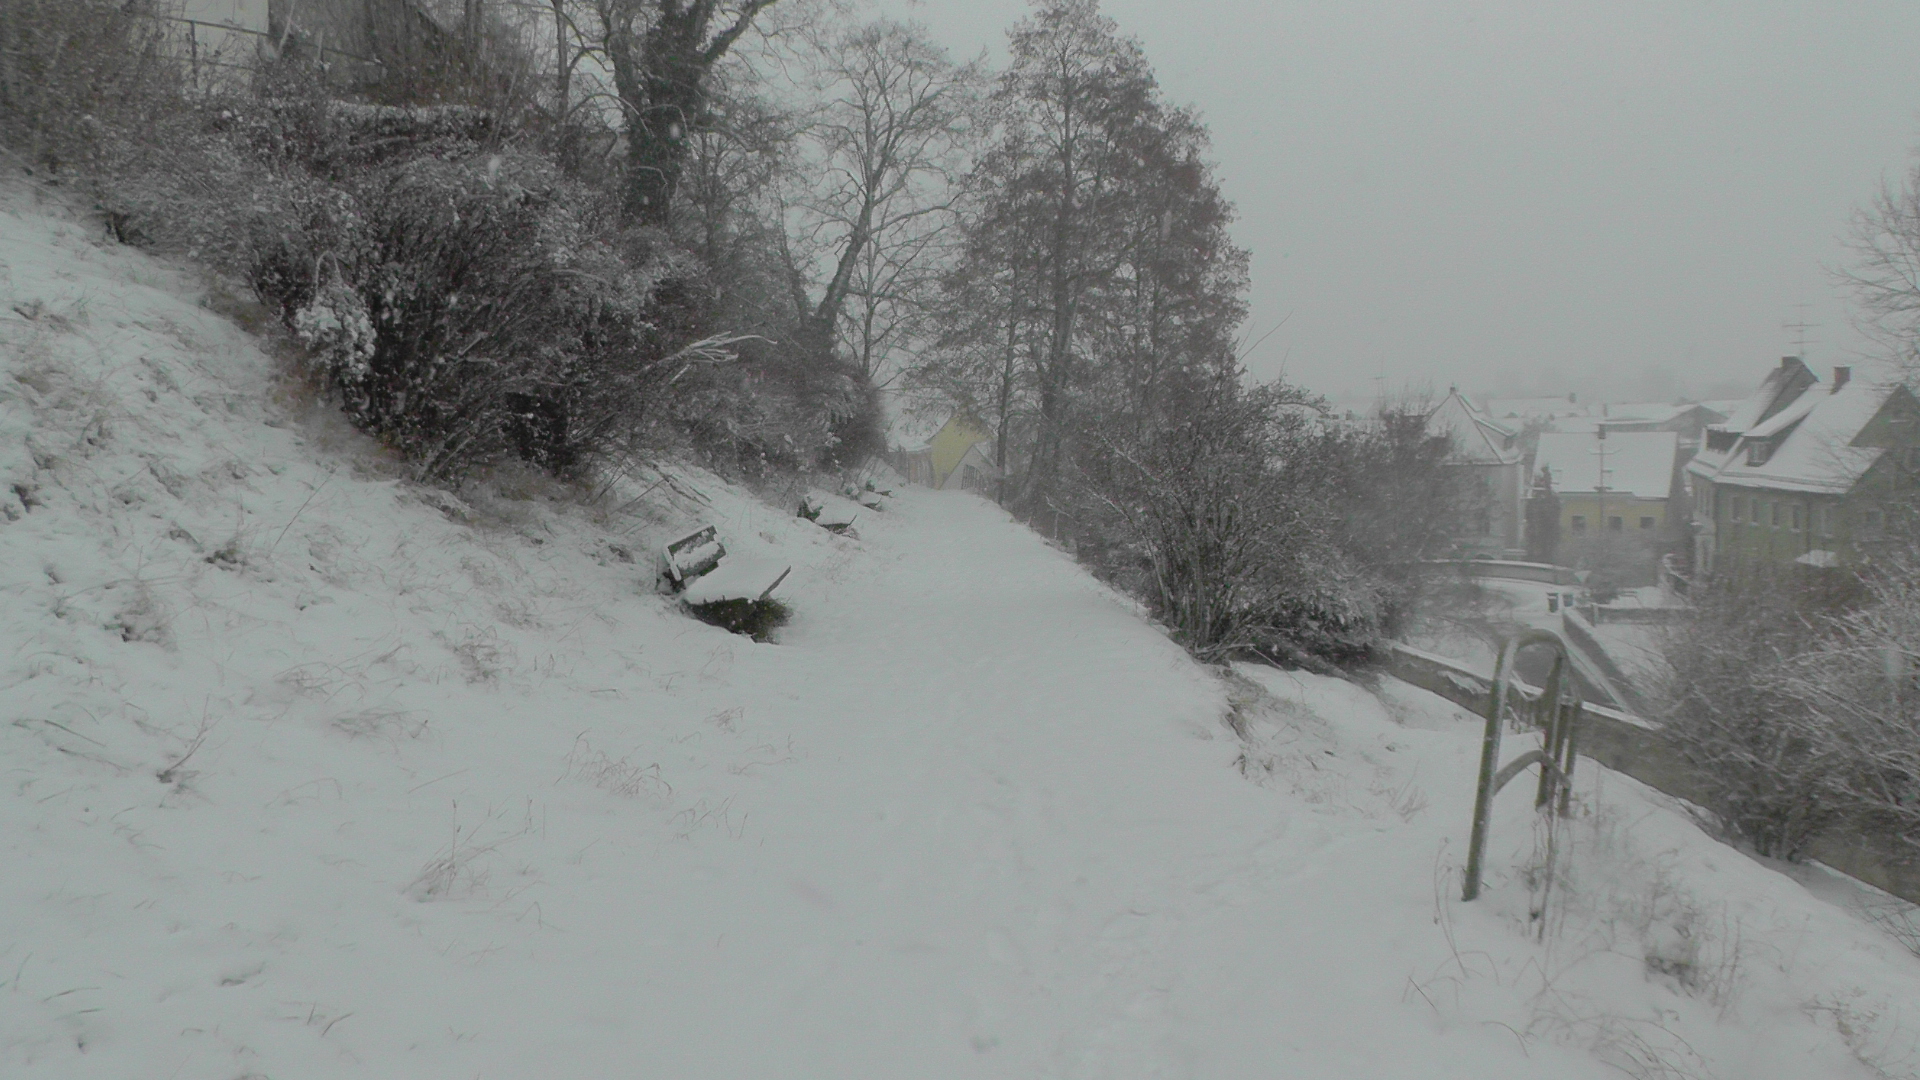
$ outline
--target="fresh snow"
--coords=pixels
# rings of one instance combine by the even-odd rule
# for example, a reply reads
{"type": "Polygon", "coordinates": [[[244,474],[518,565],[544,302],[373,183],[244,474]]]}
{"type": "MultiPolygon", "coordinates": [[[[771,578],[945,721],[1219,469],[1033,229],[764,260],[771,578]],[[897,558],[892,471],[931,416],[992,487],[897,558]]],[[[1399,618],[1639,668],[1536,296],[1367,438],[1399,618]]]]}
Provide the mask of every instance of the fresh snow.
{"type": "Polygon", "coordinates": [[[1878,925],[1901,909],[1812,869],[1789,875],[1712,841],[1668,800],[1583,762],[1579,818],[1563,827],[1543,942],[1528,916],[1541,836],[1523,781],[1499,802],[1484,899],[1456,899],[1479,725],[1449,704],[1389,680],[1375,688],[1249,666],[1225,675],[1196,665],[1120,598],[992,506],[968,494],[905,490],[847,540],[692,468],[599,498],[510,474],[454,495],[413,484],[224,317],[218,288],[122,247],[32,190],[7,190],[0,210],[0,1076],[26,1078],[1057,1077],[1870,1078],[1920,1070],[1920,963],[1878,925]],[[658,545],[710,522],[736,557],[788,562],[795,621],[767,646],[695,622],[654,589],[658,545]]]}
{"type": "Polygon", "coordinates": [[[757,600],[784,585],[791,566],[779,560],[759,559],[728,555],[715,569],[693,580],[680,596],[686,604],[696,605],[729,600],[757,600]]]}

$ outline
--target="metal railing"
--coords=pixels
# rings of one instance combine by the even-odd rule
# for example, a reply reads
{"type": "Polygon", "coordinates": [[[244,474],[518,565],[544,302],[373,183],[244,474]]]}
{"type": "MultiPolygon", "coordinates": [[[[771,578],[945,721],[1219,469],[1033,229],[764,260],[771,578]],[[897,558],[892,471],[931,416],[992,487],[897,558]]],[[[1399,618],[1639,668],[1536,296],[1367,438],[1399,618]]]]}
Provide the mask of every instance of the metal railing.
{"type": "Polygon", "coordinates": [[[1538,765],[1541,771],[1534,805],[1549,816],[1549,864],[1552,858],[1552,819],[1567,816],[1583,704],[1572,677],[1572,657],[1566,642],[1552,631],[1534,628],[1507,639],[1499,654],[1489,698],[1462,897],[1467,902],[1479,896],[1492,802],[1497,793],[1527,768],[1538,765]],[[1531,696],[1514,678],[1515,659],[1522,649],[1546,646],[1554,650],[1554,661],[1544,689],[1531,696]],[[1542,744],[1501,766],[1499,762],[1502,736],[1509,712],[1542,730],[1542,744]]]}

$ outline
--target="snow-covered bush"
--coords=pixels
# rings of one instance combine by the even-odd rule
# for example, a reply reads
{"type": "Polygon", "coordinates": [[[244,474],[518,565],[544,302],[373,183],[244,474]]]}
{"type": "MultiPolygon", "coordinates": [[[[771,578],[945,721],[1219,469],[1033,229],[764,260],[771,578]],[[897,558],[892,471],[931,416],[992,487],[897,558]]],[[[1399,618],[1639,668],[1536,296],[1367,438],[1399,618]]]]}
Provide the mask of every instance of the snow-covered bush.
{"type": "Polygon", "coordinates": [[[1137,594],[1191,651],[1205,659],[1249,654],[1316,669],[1365,662],[1416,601],[1419,561],[1448,536],[1447,497],[1456,478],[1444,471],[1445,443],[1427,438],[1423,427],[1387,423],[1359,429],[1328,422],[1306,395],[1282,384],[1249,391],[1226,383],[1189,392],[1182,406],[1135,433],[1109,417],[1074,434],[1078,502],[1070,508],[1084,557],[1109,579],[1137,594]]]}
{"type": "MultiPolygon", "coordinates": [[[[563,474],[655,423],[675,350],[653,321],[656,288],[674,269],[666,260],[635,268],[593,224],[594,201],[538,155],[484,149],[444,131],[448,110],[426,110],[423,137],[435,150],[345,174],[305,205],[297,227],[258,228],[249,273],[257,289],[310,348],[354,421],[413,459],[422,475],[444,477],[515,456],[563,474]]],[[[314,170],[328,169],[343,156],[324,139],[300,147],[314,170]]],[[[395,130],[394,109],[355,112],[382,133],[395,130]]],[[[329,121],[342,146],[363,142],[362,126],[329,121]]]]}
{"type": "Polygon", "coordinates": [[[1897,838],[1912,858],[1920,859],[1920,553],[1909,551],[1895,555],[1874,568],[1866,578],[1867,602],[1836,617],[1832,633],[1794,663],[1788,686],[1818,723],[1833,733],[1842,763],[1840,799],[1853,826],[1868,835],[1897,838]]]}
{"type": "Polygon", "coordinates": [[[342,282],[333,279],[318,288],[306,304],[294,312],[291,322],[294,333],[325,367],[343,381],[356,382],[367,378],[376,343],[375,331],[365,303],[359,294],[342,282]]]}
{"type": "Polygon", "coordinates": [[[1186,647],[1205,660],[1255,653],[1315,666],[1355,659],[1368,653],[1380,630],[1380,584],[1339,550],[1331,517],[1334,501],[1324,479],[1335,473],[1324,455],[1335,446],[1297,407],[1296,396],[1278,387],[1249,392],[1224,385],[1196,395],[1183,415],[1127,440],[1093,429],[1079,435],[1079,490],[1083,497],[1074,514],[1094,539],[1081,550],[1105,575],[1140,595],[1186,647]]]}
{"type": "Polygon", "coordinates": [[[791,621],[792,608],[780,600],[769,598],[732,598],[687,605],[687,610],[700,621],[761,642],[771,641],[772,632],[791,621]]]}
{"type": "Polygon", "coordinates": [[[528,111],[457,104],[398,105],[345,101],[325,71],[293,58],[259,63],[251,79],[190,88],[177,56],[165,46],[160,0],[0,0],[0,139],[67,170],[100,205],[109,228],[123,240],[184,255],[246,279],[301,345],[354,422],[412,460],[419,476],[445,478],[512,457],[567,475],[608,452],[692,446],[734,476],[850,466],[881,449],[881,408],[868,380],[833,354],[800,346],[776,222],[741,241],[764,265],[759,276],[723,274],[659,229],[620,229],[607,190],[590,188],[522,132],[528,111]]]}
{"type": "Polygon", "coordinates": [[[1694,766],[1705,804],[1729,830],[1763,853],[1793,859],[1822,833],[1838,830],[1895,841],[1920,861],[1920,556],[1911,551],[1890,555],[1856,578],[1829,573],[1750,574],[1740,579],[1717,582],[1697,599],[1694,615],[1665,636],[1666,675],[1661,689],[1665,738],[1694,766]]]}
{"type": "Polygon", "coordinates": [[[1795,669],[1828,631],[1828,618],[1788,575],[1755,575],[1717,583],[1697,597],[1692,617],[1670,628],[1663,638],[1664,672],[1658,688],[1664,739],[1694,770],[1703,804],[1727,831],[1766,855],[1795,859],[1811,840],[1847,817],[1847,747],[1841,732],[1815,709],[1795,677],[1795,669]]]}

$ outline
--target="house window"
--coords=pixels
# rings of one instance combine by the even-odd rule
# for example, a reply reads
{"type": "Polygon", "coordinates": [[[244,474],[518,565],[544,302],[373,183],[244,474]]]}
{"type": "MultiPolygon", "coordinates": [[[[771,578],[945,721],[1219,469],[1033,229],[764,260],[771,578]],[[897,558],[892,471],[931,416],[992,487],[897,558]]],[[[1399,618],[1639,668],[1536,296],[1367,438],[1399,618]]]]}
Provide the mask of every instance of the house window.
{"type": "Polygon", "coordinates": [[[1878,539],[1885,527],[1885,513],[1883,509],[1875,507],[1864,510],[1862,515],[1860,533],[1863,538],[1878,539]]]}
{"type": "Polygon", "coordinates": [[[1803,509],[1800,503],[1791,504],[1789,526],[1791,531],[1798,532],[1803,529],[1803,509]]]}
{"type": "Polygon", "coordinates": [[[1756,526],[1761,526],[1766,524],[1771,516],[1773,505],[1770,501],[1763,502],[1755,500],[1752,524],[1756,526]]]}
{"type": "Polygon", "coordinates": [[[1741,520],[1744,507],[1744,500],[1738,497],[1733,497],[1728,500],[1728,516],[1730,521],[1737,522],[1741,520]]]}
{"type": "Polygon", "coordinates": [[[1652,530],[1655,526],[1655,518],[1650,516],[1641,516],[1639,519],[1639,527],[1643,530],[1652,530]]]}
{"type": "Polygon", "coordinates": [[[1813,514],[1815,530],[1822,537],[1832,537],[1834,533],[1834,507],[1830,504],[1823,504],[1816,507],[1813,514]]]}
{"type": "Polygon", "coordinates": [[[1584,533],[1586,529],[1586,519],[1584,515],[1572,515],[1570,519],[1571,531],[1575,533],[1584,533]]]}
{"type": "Polygon", "coordinates": [[[1607,520],[1607,526],[1610,531],[1623,531],[1623,519],[1618,516],[1609,516],[1607,520]]]}

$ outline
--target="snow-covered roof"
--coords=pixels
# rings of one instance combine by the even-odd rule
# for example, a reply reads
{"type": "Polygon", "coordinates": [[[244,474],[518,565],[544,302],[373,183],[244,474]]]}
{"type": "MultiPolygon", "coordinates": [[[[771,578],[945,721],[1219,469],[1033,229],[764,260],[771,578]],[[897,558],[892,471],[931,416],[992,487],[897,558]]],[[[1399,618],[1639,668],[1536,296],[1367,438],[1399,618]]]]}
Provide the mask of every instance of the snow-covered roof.
{"type": "Polygon", "coordinates": [[[1750,430],[1709,475],[1721,482],[1818,493],[1840,493],[1850,489],[1884,451],[1879,448],[1850,445],[1885,403],[1893,388],[1856,379],[1834,392],[1823,385],[1811,388],[1791,406],[1750,430]],[[1770,455],[1757,464],[1749,464],[1749,447],[1763,439],[1777,442],[1770,455]]]}
{"type": "Polygon", "coordinates": [[[1724,422],[1714,425],[1715,429],[1742,434],[1770,416],[1772,412],[1791,402],[1796,392],[1802,392],[1817,379],[1798,358],[1788,357],[1769,372],[1758,389],[1735,408],[1724,422]]]}
{"type": "Polygon", "coordinates": [[[1540,397],[1536,398],[1488,398],[1484,412],[1487,416],[1499,419],[1513,418],[1520,419],[1549,418],[1586,414],[1588,407],[1569,400],[1565,397],[1540,397]]]}
{"type": "Polygon", "coordinates": [[[1553,418],[1548,424],[1547,431],[1562,433],[1580,433],[1590,437],[1598,430],[1602,423],[1601,418],[1596,416],[1569,416],[1553,418]]]}
{"type": "Polygon", "coordinates": [[[1816,392],[1803,394],[1791,404],[1769,418],[1746,430],[1745,437],[1752,439],[1769,438],[1786,430],[1806,417],[1822,401],[1822,395],[1816,392]]]}
{"type": "Polygon", "coordinates": [[[1476,464],[1516,464],[1522,455],[1516,445],[1516,432],[1488,418],[1455,389],[1428,416],[1428,432],[1448,436],[1453,440],[1454,450],[1451,460],[1476,464]]]}
{"type": "Polygon", "coordinates": [[[1589,433],[1542,433],[1536,448],[1534,469],[1549,468],[1556,492],[1584,492],[1600,490],[1604,460],[1605,490],[1658,500],[1670,496],[1679,438],[1675,432],[1614,432],[1603,440],[1589,433]]]}
{"type": "Polygon", "coordinates": [[[1613,423],[1630,422],[1643,422],[1664,423],[1676,420],[1696,410],[1704,410],[1719,417],[1727,417],[1729,409],[1716,409],[1705,403],[1692,402],[1672,403],[1654,403],[1616,404],[1607,407],[1604,421],[1613,423]]]}
{"type": "Polygon", "coordinates": [[[1665,421],[1671,419],[1683,410],[1692,406],[1678,406],[1668,403],[1654,402],[1608,404],[1604,409],[1604,417],[1609,420],[1665,421]]]}

